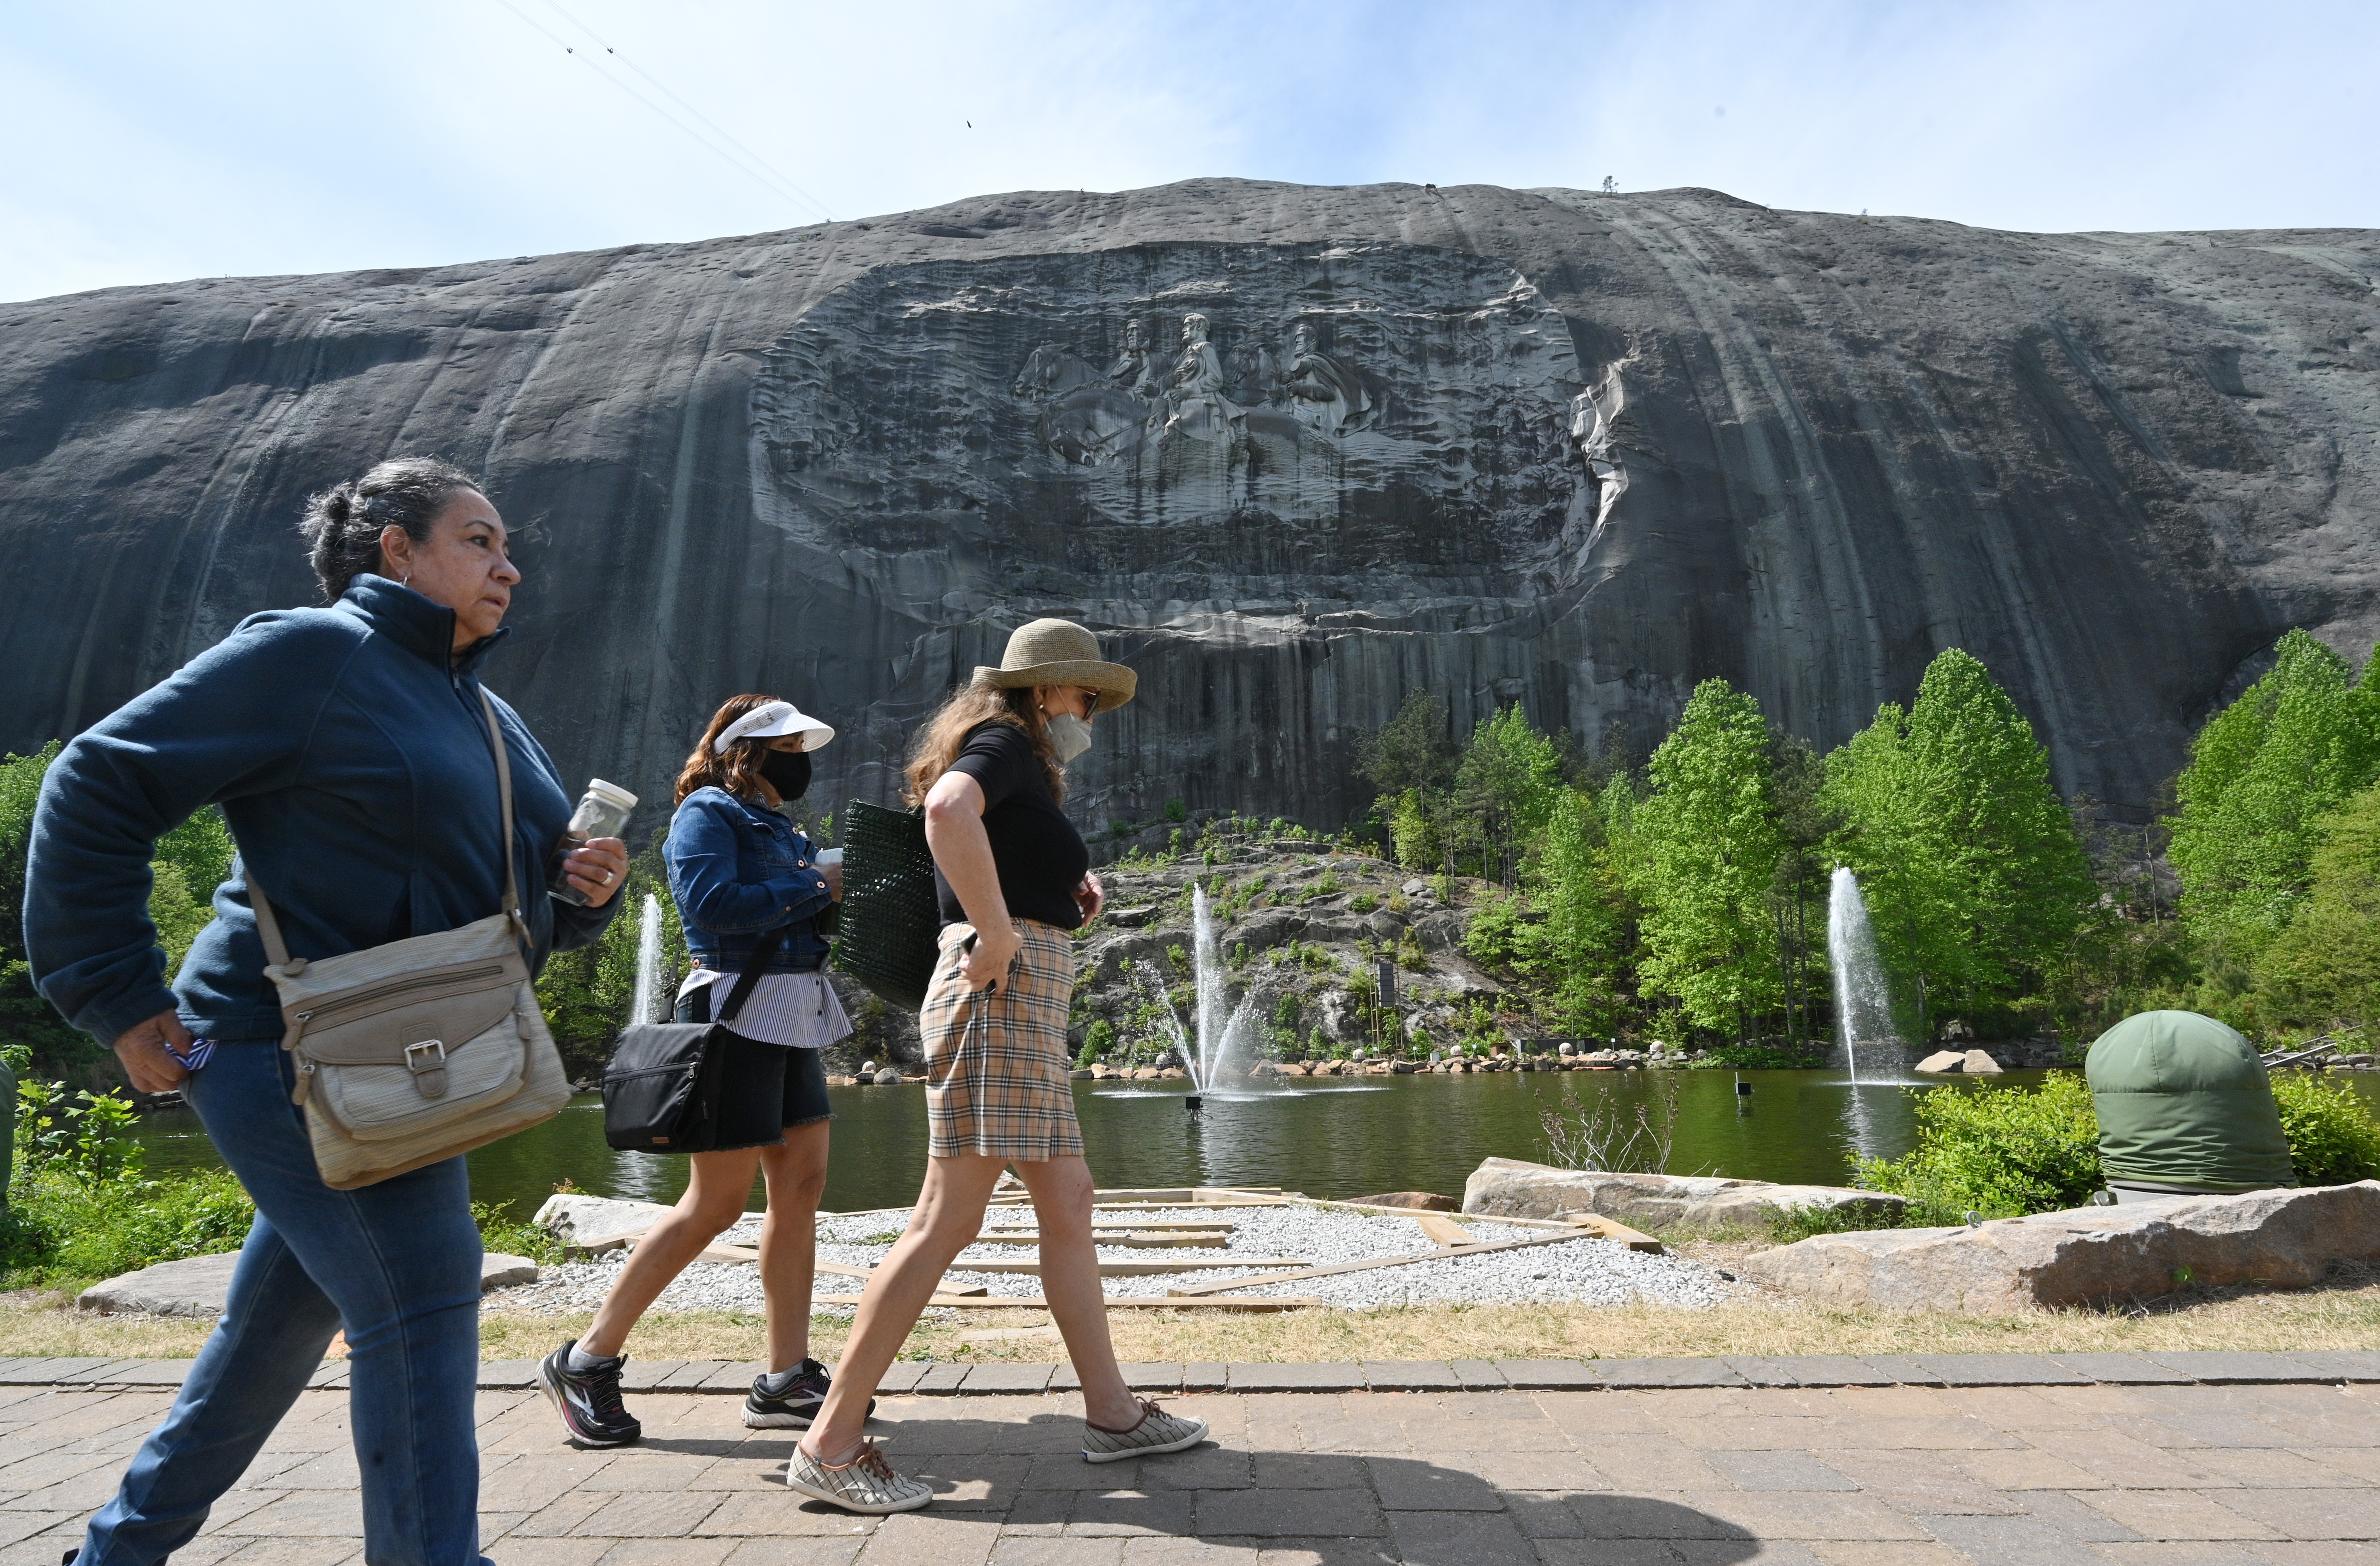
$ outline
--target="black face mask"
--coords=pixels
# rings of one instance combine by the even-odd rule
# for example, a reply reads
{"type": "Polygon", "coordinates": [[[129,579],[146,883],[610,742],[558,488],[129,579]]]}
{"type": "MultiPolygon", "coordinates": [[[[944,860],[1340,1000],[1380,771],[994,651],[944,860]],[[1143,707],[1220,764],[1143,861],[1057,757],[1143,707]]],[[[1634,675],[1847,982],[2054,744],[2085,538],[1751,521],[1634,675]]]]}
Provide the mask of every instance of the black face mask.
{"type": "Polygon", "coordinates": [[[761,775],[778,793],[782,799],[789,801],[801,798],[809,787],[812,777],[812,762],[808,753],[771,750],[765,753],[759,771],[761,775]]]}

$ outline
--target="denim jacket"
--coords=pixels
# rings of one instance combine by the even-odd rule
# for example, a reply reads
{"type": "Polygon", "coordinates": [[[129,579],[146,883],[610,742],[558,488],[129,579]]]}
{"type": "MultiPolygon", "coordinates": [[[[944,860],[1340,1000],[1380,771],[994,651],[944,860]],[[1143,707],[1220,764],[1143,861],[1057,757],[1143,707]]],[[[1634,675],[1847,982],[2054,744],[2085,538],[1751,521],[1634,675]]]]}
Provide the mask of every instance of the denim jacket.
{"type": "Polygon", "coordinates": [[[531,938],[533,973],[550,952],[588,944],[601,934],[622,899],[587,909],[544,894],[545,855],[563,832],[574,804],[547,754],[508,705],[495,701],[510,759],[516,804],[515,842],[502,843],[497,780],[479,694],[480,669],[511,632],[501,629],[453,661],[454,613],[399,583],[364,573],[334,606],[252,614],[221,642],[69,742],[47,774],[31,831],[24,910],[26,946],[38,989],[72,1023],[104,1042],[169,1006],[196,1035],[223,1040],[278,1037],[284,1026],[241,875],[250,870],[271,898],[292,954],[312,960],[454,928],[498,911],[509,845],[531,938]],[[220,803],[240,856],[170,989],[148,908],[154,841],[208,803],[220,803]]]}
{"type": "Polygon", "coordinates": [[[705,787],[691,794],[677,807],[665,851],[669,879],[690,953],[705,966],[722,972],[742,972],[762,931],[791,926],[765,972],[811,972],[821,966],[830,948],[815,921],[832,901],[824,877],[815,867],[817,850],[808,838],[778,813],[716,787],[705,787]]]}

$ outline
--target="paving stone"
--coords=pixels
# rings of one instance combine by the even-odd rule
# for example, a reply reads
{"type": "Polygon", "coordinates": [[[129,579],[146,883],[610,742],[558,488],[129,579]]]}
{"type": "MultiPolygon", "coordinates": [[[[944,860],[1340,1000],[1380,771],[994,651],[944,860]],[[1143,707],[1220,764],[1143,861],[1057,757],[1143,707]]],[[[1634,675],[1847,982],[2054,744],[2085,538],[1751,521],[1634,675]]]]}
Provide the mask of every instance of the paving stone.
{"type": "Polygon", "coordinates": [[[1775,1357],[1723,1355],[1724,1362],[1737,1373],[1748,1387],[1770,1389],[1789,1389],[1804,1385],[1796,1373],[1797,1361],[1791,1357],[1775,1357]]]}
{"type": "MultiPolygon", "coordinates": [[[[2107,1489],[2090,1492],[2078,1499],[2143,1537],[2160,1540],[2263,1540],[2289,1536],[2204,1494],[2184,1490],[2107,1489]]],[[[2337,1496],[2341,1492],[2293,1491],[2289,1496],[2337,1496]]]]}
{"type": "Polygon", "coordinates": [[[677,1360],[639,1360],[631,1355],[622,1369],[620,1385],[625,1392],[650,1391],[684,1366],[686,1362],[677,1360]]]}
{"type": "Polygon", "coordinates": [[[1195,1531],[1201,1536],[1378,1538],[1386,1536],[1385,1516],[1369,1488],[1269,1490],[1253,1489],[1196,1491],[1195,1531]]]}
{"type": "Polygon", "coordinates": [[[929,1362],[908,1390],[918,1395],[953,1394],[957,1393],[974,1367],[970,1365],[947,1362],[929,1362]]]}
{"type": "Polygon", "coordinates": [[[909,1393],[930,1366],[931,1362],[918,1361],[894,1361],[880,1382],[878,1391],[880,1396],[898,1396],[909,1393]]]}
{"type": "Polygon", "coordinates": [[[748,1393],[754,1380],[768,1371],[768,1364],[759,1361],[718,1362],[715,1369],[694,1389],[706,1394],[743,1395],[748,1393]]]}
{"type": "Polygon", "coordinates": [[[1591,1540],[1721,1540],[1752,1542],[1755,1536],[1741,1526],[1710,1514],[1693,1502],[1722,1492],[1712,1490],[1654,1495],[1610,1494],[1572,1497],[1569,1503],[1591,1540]]]}
{"type": "MultiPolygon", "coordinates": [[[[1184,1366],[1178,1363],[1153,1362],[1126,1364],[1119,1366],[1127,1386],[1136,1391],[1176,1393],[1184,1389],[1184,1366]]],[[[1051,1384],[1053,1390],[1058,1388],[1054,1376],[1051,1384]]],[[[1070,1375],[1073,1369],[1070,1365],[1063,1367],[1070,1375]]]]}
{"type": "Polygon", "coordinates": [[[1866,1364],[1882,1375],[1889,1377],[1894,1383],[1904,1386],[1937,1387],[1944,1384],[1941,1375],[1923,1363],[1916,1356],[1903,1355],[1862,1355],[1866,1364]]]}
{"type": "Polygon", "coordinates": [[[2143,1355],[2158,1365],[2205,1384],[2250,1384],[2261,1382],[2297,1382],[2323,1379],[2322,1376],[2311,1366],[2288,1354],[2208,1351],[2165,1353],[2143,1355]]]}
{"type": "Polygon", "coordinates": [[[1477,1359],[1458,1359],[1449,1362],[1449,1367],[1466,1390],[1487,1391],[1503,1390],[1512,1385],[1495,1361],[1477,1359]]]}
{"type": "Polygon", "coordinates": [[[2094,1557],[2086,1543],[2042,1518],[1921,1514],[1915,1519],[1942,1541],[1973,1560],[1992,1566],[2074,1566],[2094,1557]]]}
{"type": "Polygon", "coordinates": [[[2042,1356],[2021,1354],[1917,1354],[1907,1357],[1940,1378],[1942,1384],[1950,1387],[2058,1385],[2085,1385],[2089,1378],[2068,1367],[2058,1365],[2042,1356]]]}
{"type": "Polygon", "coordinates": [[[2291,1351],[2290,1358],[2312,1367],[2325,1381],[2380,1382],[2380,1351],[2291,1351]]]}
{"type": "Polygon", "coordinates": [[[537,1378],[540,1361],[518,1359],[480,1364],[476,1386],[482,1391],[512,1391],[534,1390],[539,1385],[537,1378]]]}
{"type": "Polygon", "coordinates": [[[2209,1502],[2275,1530],[2286,1537],[2301,1540],[2380,1540],[2380,1509],[2369,1492],[2345,1489],[2289,1488],[2225,1490],[2219,1493],[2219,1501],[2209,1502]]]}
{"type": "Polygon", "coordinates": [[[1407,1562],[1458,1561],[1466,1566],[1539,1566],[1536,1547],[1522,1534],[1512,1519],[1500,1514],[1432,1511],[1392,1511],[1390,1515],[1390,1537],[1398,1552],[1407,1562]]]}
{"type": "Polygon", "coordinates": [[[2149,1385],[2187,1383],[2193,1378],[2155,1363],[2143,1356],[2131,1354],[2051,1354],[2039,1356],[2054,1364],[2096,1382],[2110,1385],[2149,1385]]]}
{"type": "Polygon", "coordinates": [[[1113,1489],[1077,1492],[1066,1530],[1068,1538],[1151,1535],[1178,1536],[1191,1532],[1196,1491],[1113,1489]]]}
{"type": "Polygon", "coordinates": [[[1375,1456],[1367,1461],[1372,1486],[1386,1511],[1500,1511],[1504,1504],[1496,1487],[1475,1473],[1416,1459],[1375,1456]]]}
{"type": "Polygon", "coordinates": [[[1184,1391],[1221,1390],[1229,1385],[1229,1366],[1215,1362],[1193,1362],[1184,1364],[1182,1387],[1184,1391]]]}
{"type": "Polygon", "coordinates": [[[1743,1377],[1721,1358],[1650,1358],[1635,1359],[1597,1360],[1592,1365],[1604,1387],[1620,1390],[1713,1387],[1739,1387],[1747,1385],[1743,1377]]]}
{"type": "Polygon", "coordinates": [[[1359,1366],[1366,1383],[1373,1391],[1460,1391],[1467,1389],[1449,1363],[1427,1361],[1362,1361],[1359,1366]]]}
{"type": "Polygon", "coordinates": [[[327,1390],[346,1387],[349,1366],[345,1360],[325,1361],[313,1374],[305,1384],[308,1390],[327,1390]]]}
{"type": "Polygon", "coordinates": [[[1735,1487],[1745,1491],[1852,1491],[1861,1487],[1806,1451],[1747,1450],[1706,1452],[1703,1460],[1735,1487]]]}
{"type": "Polygon", "coordinates": [[[1331,1392],[1359,1390],[1366,1386],[1361,1367],[1353,1362],[1337,1363],[1274,1364],[1232,1363],[1228,1367],[1228,1387],[1232,1392],[1281,1392],[1297,1391],[1331,1392]]]}
{"type": "MultiPolygon", "coordinates": [[[[738,1540],[735,1550],[727,1558],[725,1566],[851,1566],[869,1540],[870,1535],[753,1539],[738,1540]]],[[[535,1566],[530,1562],[516,1563],[508,1559],[504,1566],[535,1566]]]]}
{"type": "Polygon", "coordinates": [[[983,1521],[936,1513],[929,1510],[886,1516],[856,1559],[868,1566],[984,1566],[998,1538],[998,1527],[983,1521]]]}
{"type": "Polygon", "coordinates": [[[1046,1363],[990,1362],[974,1366],[968,1372],[963,1390],[967,1395],[1041,1393],[1048,1388],[1053,1367],[1046,1363]]]}
{"type": "Polygon", "coordinates": [[[1573,1360],[1495,1360],[1495,1366],[1512,1389],[1536,1390],[1597,1390],[1607,1385],[1597,1374],[1591,1362],[1573,1360]]]}

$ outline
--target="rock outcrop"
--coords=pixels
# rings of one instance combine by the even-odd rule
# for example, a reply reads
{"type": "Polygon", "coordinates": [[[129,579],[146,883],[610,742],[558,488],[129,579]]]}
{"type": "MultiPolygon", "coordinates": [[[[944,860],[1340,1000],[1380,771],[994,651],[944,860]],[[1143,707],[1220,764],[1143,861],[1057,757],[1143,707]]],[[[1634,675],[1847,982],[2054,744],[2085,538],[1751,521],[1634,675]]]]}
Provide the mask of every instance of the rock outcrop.
{"type": "Polygon", "coordinates": [[[2062,788],[2143,811],[2207,706],[2251,676],[2282,629],[2302,624],[2359,656],[2379,626],[2380,240],[2368,231],[2048,236],[1766,209],[1704,189],[1618,196],[1477,187],[1310,188],[1210,178],[1131,193],[1024,192],[887,217],[700,243],[314,277],[205,279],[0,306],[0,749],[22,751],[85,725],[219,638],[245,613],[312,600],[292,529],[306,493],[395,451],[436,450],[483,471],[528,573],[492,683],[520,705],[572,783],[599,772],[658,800],[703,718],[732,691],[780,689],[838,725],[813,797],[883,799],[917,713],[1035,613],[1080,616],[1141,671],[1141,692],[1076,769],[1071,805],[1085,820],[1148,823],[1169,797],[1333,823],[1352,806],[1349,746],[1417,686],[1447,694],[1459,729],[1515,699],[1544,727],[1658,736],[1698,678],[1722,674],[1755,693],[1780,726],[1823,746],[1840,741],[1950,644],[1982,656],[2043,732],[2062,788]]]}
{"type": "MultiPolygon", "coordinates": [[[[94,1284],[80,1293],[76,1301],[79,1309],[103,1314],[134,1313],[192,1317],[214,1317],[223,1315],[238,1252],[230,1252],[163,1262],[94,1284]]],[[[538,1264],[528,1258],[491,1252],[482,1257],[482,1287],[484,1291],[536,1281],[540,1274],[538,1264]]]]}
{"type": "Polygon", "coordinates": [[[2166,1295],[2188,1285],[2216,1286],[2252,1281],[2289,1289],[2320,1282],[2336,1262],[2380,1262],[2380,1181],[2348,1185],[2185,1197],[1997,1220],[1973,1227],[1912,1229],[1822,1235],[1754,1255],[1739,1265],[1743,1276],[1830,1305],[2007,1314],[2041,1306],[2100,1305],[2166,1295]]]}
{"type": "Polygon", "coordinates": [[[1470,1214],[1539,1219],[1595,1214],[1646,1228],[1765,1223],[1779,1213],[1796,1208],[1847,1209],[1873,1215],[1881,1222],[1906,1205],[1899,1196],[1847,1188],[1722,1178],[1567,1170],[1519,1160],[1490,1157],[1467,1180],[1461,1211],[1470,1214]]]}

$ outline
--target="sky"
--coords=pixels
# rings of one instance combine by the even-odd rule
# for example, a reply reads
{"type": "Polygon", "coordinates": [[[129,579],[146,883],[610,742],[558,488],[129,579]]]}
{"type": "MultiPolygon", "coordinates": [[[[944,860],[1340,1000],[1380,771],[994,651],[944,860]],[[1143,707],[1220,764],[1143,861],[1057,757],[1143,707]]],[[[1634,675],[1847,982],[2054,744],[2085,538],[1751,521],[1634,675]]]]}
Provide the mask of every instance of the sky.
{"type": "Polygon", "coordinates": [[[1395,181],[1651,189],[1701,185],[1773,207],[1902,214],[2032,231],[2380,225],[2380,6],[2370,0],[2218,6],[2195,0],[1928,0],[1916,4],[1667,0],[1364,4],[1352,0],[1199,0],[1199,4],[725,0],[10,0],[0,22],[0,300],[194,277],[419,265],[759,232],[897,212],[1018,188],[1125,189],[1213,175],[1327,185],[1395,181]]]}

